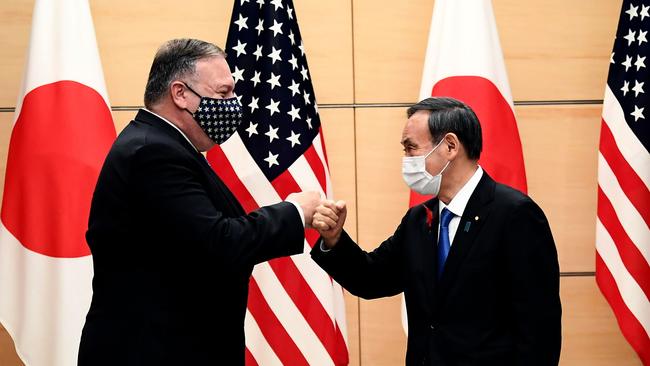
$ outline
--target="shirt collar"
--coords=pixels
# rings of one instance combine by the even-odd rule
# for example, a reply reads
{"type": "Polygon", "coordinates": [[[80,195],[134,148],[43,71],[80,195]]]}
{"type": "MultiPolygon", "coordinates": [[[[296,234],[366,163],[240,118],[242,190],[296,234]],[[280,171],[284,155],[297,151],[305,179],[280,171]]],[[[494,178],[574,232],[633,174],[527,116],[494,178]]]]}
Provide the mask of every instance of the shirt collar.
{"type": "Polygon", "coordinates": [[[199,151],[196,147],[189,139],[185,134],[184,132],[180,130],[177,126],[165,118],[151,111],[146,108],[141,108],[145,111],[154,115],[170,125],[178,131],[189,143],[195,150],[199,151]]]}
{"type": "Polygon", "coordinates": [[[483,169],[479,166],[473,175],[458,192],[450,202],[446,206],[443,201],[439,201],[439,215],[445,207],[455,215],[455,216],[460,217],[462,216],[469,200],[471,196],[478,184],[483,174],[483,169]]]}

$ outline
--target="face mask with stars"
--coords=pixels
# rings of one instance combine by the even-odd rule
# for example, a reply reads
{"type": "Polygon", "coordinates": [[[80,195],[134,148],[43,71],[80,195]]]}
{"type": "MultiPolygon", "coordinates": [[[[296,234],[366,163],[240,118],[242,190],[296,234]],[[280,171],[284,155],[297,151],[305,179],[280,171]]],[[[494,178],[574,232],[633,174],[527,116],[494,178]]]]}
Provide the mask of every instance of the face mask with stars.
{"type": "Polygon", "coordinates": [[[199,108],[193,113],[186,109],[187,112],[191,114],[208,137],[216,143],[220,145],[236,132],[237,128],[241,125],[243,116],[241,103],[236,97],[224,99],[219,99],[204,97],[195,92],[193,89],[186,85],[189,90],[200,98],[199,108]]]}

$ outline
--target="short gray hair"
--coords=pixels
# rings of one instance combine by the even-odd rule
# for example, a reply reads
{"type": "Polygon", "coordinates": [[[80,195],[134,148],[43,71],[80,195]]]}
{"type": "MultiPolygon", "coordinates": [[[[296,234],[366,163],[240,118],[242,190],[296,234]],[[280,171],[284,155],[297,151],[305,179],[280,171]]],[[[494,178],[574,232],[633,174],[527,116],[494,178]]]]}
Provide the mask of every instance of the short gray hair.
{"type": "Polygon", "coordinates": [[[211,43],[195,39],[174,39],[166,42],[159,48],[154,58],[150,71],[144,95],[144,101],[145,107],[150,108],[158,102],[164,95],[173,81],[186,76],[194,74],[196,70],[196,62],[202,59],[219,56],[225,57],[224,51],[217,46],[211,43]]]}

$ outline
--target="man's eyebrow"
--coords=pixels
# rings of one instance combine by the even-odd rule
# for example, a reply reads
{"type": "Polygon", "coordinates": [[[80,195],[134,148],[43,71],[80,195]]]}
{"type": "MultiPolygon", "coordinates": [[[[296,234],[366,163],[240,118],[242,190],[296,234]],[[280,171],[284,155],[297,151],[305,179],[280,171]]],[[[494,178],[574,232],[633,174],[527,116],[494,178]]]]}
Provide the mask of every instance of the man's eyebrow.
{"type": "Polygon", "coordinates": [[[402,145],[416,145],[408,138],[406,138],[404,139],[400,142],[402,145]]]}

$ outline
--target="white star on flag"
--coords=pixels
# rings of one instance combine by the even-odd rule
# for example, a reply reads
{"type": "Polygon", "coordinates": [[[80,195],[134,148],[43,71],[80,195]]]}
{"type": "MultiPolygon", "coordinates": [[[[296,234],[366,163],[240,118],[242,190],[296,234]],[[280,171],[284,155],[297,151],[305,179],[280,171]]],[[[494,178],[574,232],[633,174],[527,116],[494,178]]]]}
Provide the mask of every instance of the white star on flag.
{"type": "Polygon", "coordinates": [[[271,98],[270,102],[271,103],[264,108],[269,109],[271,117],[275,112],[279,113],[279,107],[280,101],[276,102],[272,99],[271,98]]]}
{"type": "Polygon", "coordinates": [[[300,145],[300,141],[299,140],[300,134],[297,134],[293,132],[295,131],[291,131],[291,136],[290,136],[285,139],[291,142],[291,147],[293,147],[296,145],[300,145]]]}
{"type": "Polygon", "coordinates": [[[255,134],[256,135],[258,134],[257,129],[258,124],[256,123],[250,122],[250,123],[249,127],[244,131],[248,132],[248,137],[250,137],[255,134]]]}
{"type": "Polygon", "coordinates": [[[271,64],[275,64],[276,61],[282,61],[281,57],[280,56],[281,49],[275,49],[275,47],[272,47],[272,52],[267,56],[269,57],[273,60],[271,64]]]}
{"type": "Polygon", "coordinates": [[[279,138],[277,133],[279,128],[273,128],[273,126],[271,125],[269,125],[269,131],[264,134],[269,137],[269,142],[273,142],[274,139],[278,139],[279,138]]]}
{"type": "Polygon", "coordinates": [[[237,21],[233,22],[238,25],[240,31],[244,28],[248,28],[247,23],[246,23],[248,18],[247,17],[243,17],[240,13],[239,15],[239,19],[237,21]]]}
{"type": "Polygon", "coordinates": [[[278,154],[272,154],[269,150],[269,155],[267,158],[263,159],[268,162],[269,166],[269,168],[273,166],[274,165],[278,165],[278,154]]]}
{"type": "Polygon", "coordinates": [[[281,86],[279,81],[280,75],[276,75],[273,73],[271,73],[271,77],[267,81],[271,86],[271,91],[276,86],[280,87],[281,86]]]}
{"type": "Polygon", "coordinates": [[[643,112],[645,107],[639,108],[635,104],[634,108],[634,112],[631,112],[630,114],[635,117],[635,121],[636,121],[641,118],[642,119],[644,119],[643,112]]]}
{"type": "Polygon", "coordinates": [[[291,111],[290,111],[286,113],[292,117],[292,119],[291,117],[292,122],[296,119],[300,119],[299,113],[300,109],[301,108],[297,108],[292,105],[291,107],[291,111]]]}

